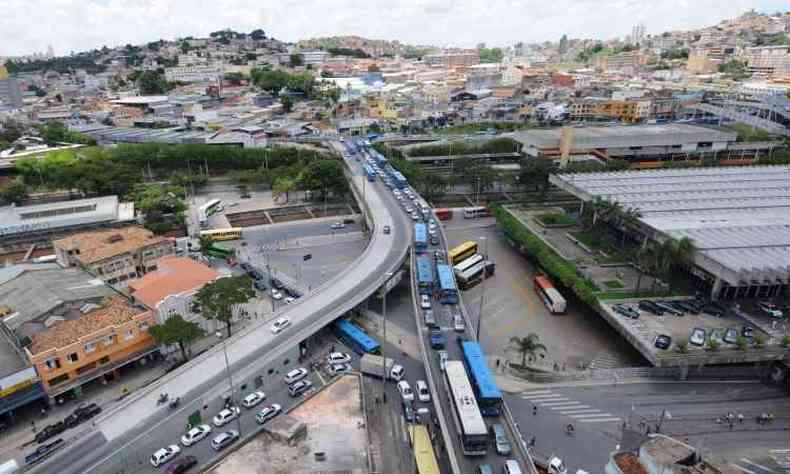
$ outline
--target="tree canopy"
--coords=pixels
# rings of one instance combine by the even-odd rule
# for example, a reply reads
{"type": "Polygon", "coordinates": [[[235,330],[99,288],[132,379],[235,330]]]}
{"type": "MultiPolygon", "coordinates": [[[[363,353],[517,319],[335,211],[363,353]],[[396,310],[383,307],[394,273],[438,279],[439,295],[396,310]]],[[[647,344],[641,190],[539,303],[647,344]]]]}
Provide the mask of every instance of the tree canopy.
{"type": "Polygon", "coordinates": [[[202,316],[207,319],[219,321],[225,323],[228,337],[231,337],[231,327],[234,308],[238,305],[245,303],[254,296],[251,279],[247,276],[221,278],[202,287],[195,296],[193,301],[202,316]]]}
{"type": "Polygon", "coordinates": [[[501,62],[504,57],[504,53],[502,49],[497,47],[492,48],[479,48],[480,62],[483,63],[497,63],[501,62]]]}
{"type": "Polygon", "coordinates": [[[252,80],[256,86],[277,96],[284,87],[290,91],[303,94],[307,99],[312,98],[316,93],[316,86],[315,79],[309,73],[294,74],[290,74],[284,71],[274,71],[258,69],[252,69],[251,74],[252,80]]]}
{"type": "Polygon", "coordinates": [[[148,332],[158,343],[164,345],[177,344],[181,352],[184,361],[188,360],[188,347],[195,341],[205,335],[205,331],[196,323],[187,321],[179,314],[174,314],[167,319],[164,324],[156,325],[149,328],[148,332]]]}

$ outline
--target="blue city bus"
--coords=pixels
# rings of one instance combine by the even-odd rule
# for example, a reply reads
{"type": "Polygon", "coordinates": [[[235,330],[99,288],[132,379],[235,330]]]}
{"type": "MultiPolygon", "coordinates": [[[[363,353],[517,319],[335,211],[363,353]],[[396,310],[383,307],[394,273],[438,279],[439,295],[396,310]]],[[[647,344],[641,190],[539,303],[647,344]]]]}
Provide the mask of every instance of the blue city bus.
{"type": "Polygon", "coordinates": [[[393,170],[391,174],[393,181],[395,185],[398,189],[402,189],[408,186],[408,183],[405,177],[399,171],[395,170],[393,170]]]}
{"type": "Polygon", "coordinates": [[[414,243],[415,251],[419,252],[423,252],[427,249],[428,245],[428,231],[426,223],[414,223],[414,243]]]}
{"type": "Polygon", "coordinates": [[[445,304],[458,304],[458,292],[453,272],[452,266],[445,264],[440,264],[436,266],[439,283],[440,292],[439,297],[440,303],[445,304]]]}
{"type": "Polygon", "coordinates": [[[380,344],[369,336],[360,328],[354,324],[344,319],[339,319],[334,324],[335,333],[346,345],[350,347],[359,354],[378,354],[380,351],[380,344]]]}
{"type": "Polygon", "coordinates": [[[380,153],[374,149],[369,150],[375,159],[379,167],[384,168],[388,163],[388,162],[387,158],[380,153]]]}
{"type": "Polygon", "coordinates": [[[498,387],[486,362],[483,350],[478,342],[469,340],[463,340],[461,344],[463,355],[463,360],[473,386],[480,410],[483,416],[499,416],[503,397],[501,391],[498,387]]]}
{"type": "Polygon", "coordinates": [[[376,180],[376,174],[375,172],[371,167],[367,165],[363,165],[363,168],[367,177],[368,181],[373,182],[377,181],[376,180]]]}
{"type": "Polygon", "coordinates": [[[431,295],[433,291],[433,286],[434,282],[431,258],[427,256],[421,256],[417,258],[417,265],[418,287],[420,294],[424,294],[431,295]]]}

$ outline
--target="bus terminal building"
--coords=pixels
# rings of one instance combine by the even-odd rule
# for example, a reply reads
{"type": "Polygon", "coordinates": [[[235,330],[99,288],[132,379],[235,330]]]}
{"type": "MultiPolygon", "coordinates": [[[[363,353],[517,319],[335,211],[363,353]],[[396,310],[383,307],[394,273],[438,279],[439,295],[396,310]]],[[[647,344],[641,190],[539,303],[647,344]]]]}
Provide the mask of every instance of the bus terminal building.
{"type": "Polygon", "coordinates": [[[790,165],[718,167],[566,174],[551,175],[550,182],[581,199],[584,204],[598,199],[620,203],[623,209],[636,209],[641,215],[637,232],[654,241],[688,238],[694,243],[693,263],[688,270],[713,299],[760,298],[786,293],[790,285],[790,165]]]}

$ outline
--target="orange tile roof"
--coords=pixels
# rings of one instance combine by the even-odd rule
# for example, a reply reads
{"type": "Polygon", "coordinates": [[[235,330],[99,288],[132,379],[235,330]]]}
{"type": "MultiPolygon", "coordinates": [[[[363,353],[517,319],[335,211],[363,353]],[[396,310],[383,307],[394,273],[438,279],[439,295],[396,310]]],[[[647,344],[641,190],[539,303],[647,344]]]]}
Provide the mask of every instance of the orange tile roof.
{"type": "Polygon", "coordinates": [[[63,348],[76,342],[82,337],[95,332],[101,329],[120,325],[130,321],[136,316],[146,311],[133,306],[125,299],[119,296],[111,296],[104,300],[101,307],[91,311],[77,319],[63,321],[46,330],[33,335],[31,344],[27,347],[33,355],[52,349],[63,348]]]}
{"type": "Polygon", "coordinates": [[[219,272],[206,265],[187,257],[179,257],[172,256],[159,259],[157,263],[158,269],[145,275],[140,279],[130,282],[129,286],[132,296],[137,300],[152,308],[168,296],[200,288],[205,284],[218,278],[219,272]]]}
{"type": "Polygon", "coordinates": [[[156,236],[150,231],[140,226],[127,226],[122,228],[91,231],[78,233],[52,242],[57,247],[71,249],[79,249],[79,254],[74,257],[84,264],[90,264],[118,255],[128,252],[132,252],[143,247],[154,245],[169,241],[169,238],[156,236]]]}

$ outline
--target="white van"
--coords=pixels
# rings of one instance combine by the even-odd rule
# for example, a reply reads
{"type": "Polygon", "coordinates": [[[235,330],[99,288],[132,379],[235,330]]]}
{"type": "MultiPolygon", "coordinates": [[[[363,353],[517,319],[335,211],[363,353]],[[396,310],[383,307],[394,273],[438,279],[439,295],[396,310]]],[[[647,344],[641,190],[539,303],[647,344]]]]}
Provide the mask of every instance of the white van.
{"type": "Polygon", "coordinates": [[[503,474],[521,474],[522,472],[518,463],[516,460],[507,460],[503,468],[503,474]]]}

